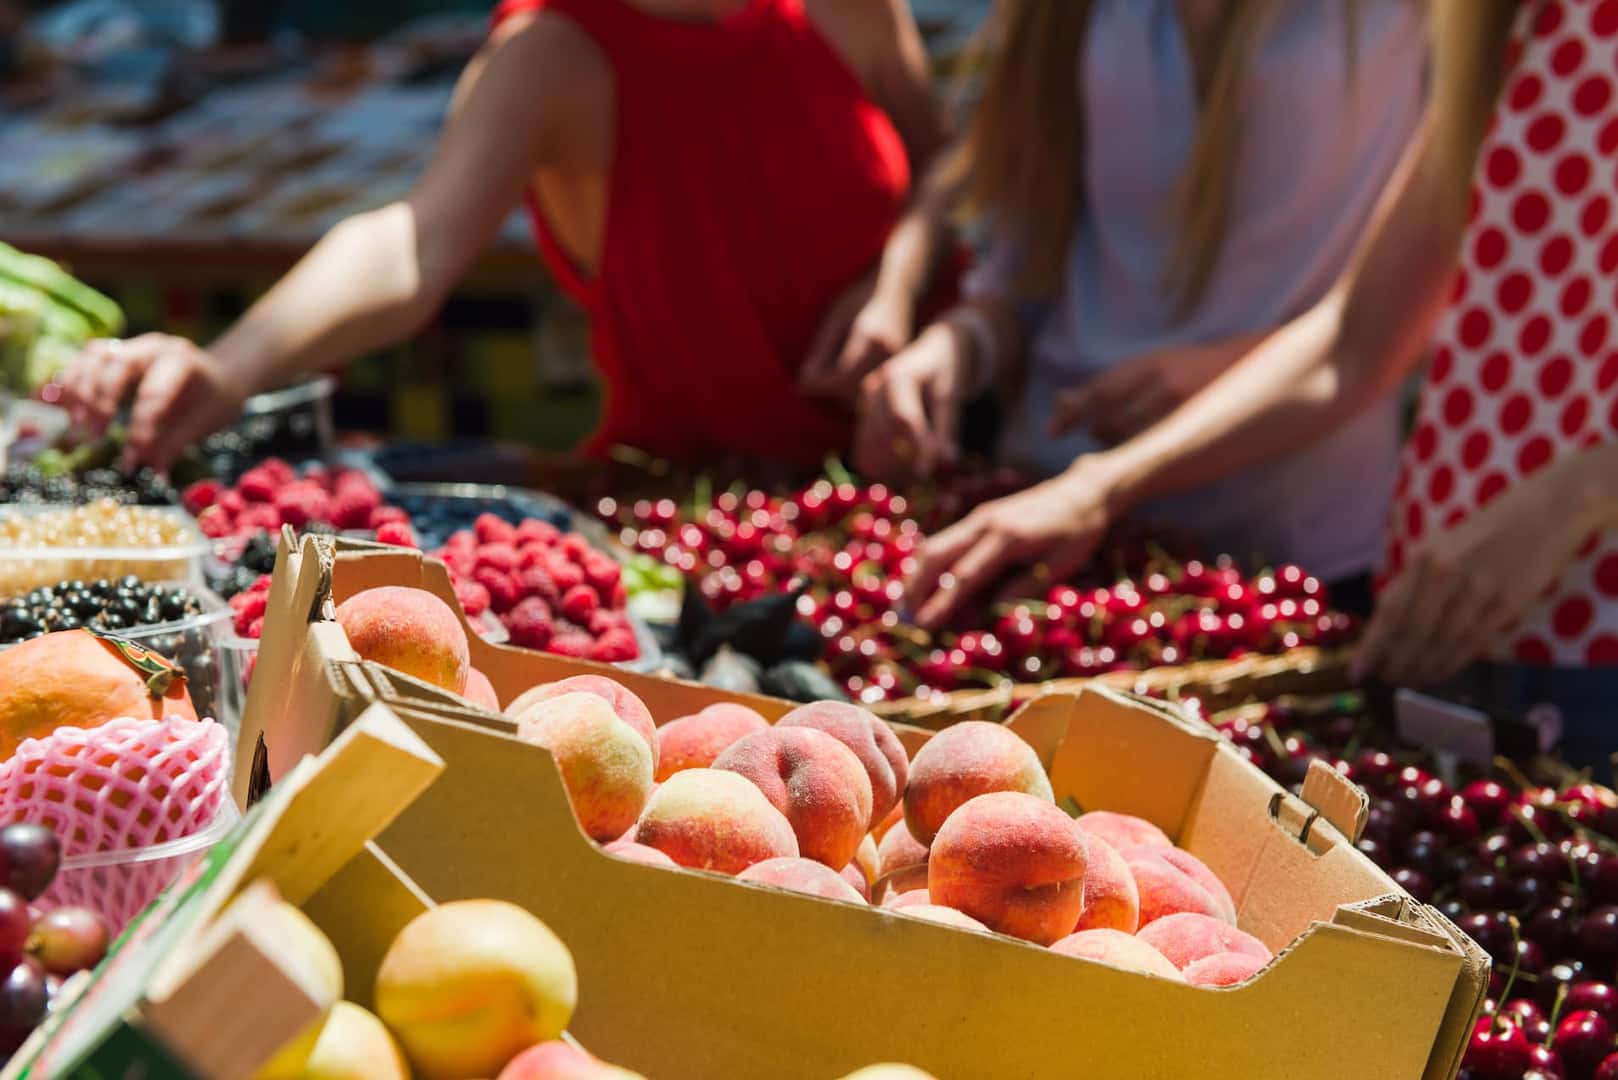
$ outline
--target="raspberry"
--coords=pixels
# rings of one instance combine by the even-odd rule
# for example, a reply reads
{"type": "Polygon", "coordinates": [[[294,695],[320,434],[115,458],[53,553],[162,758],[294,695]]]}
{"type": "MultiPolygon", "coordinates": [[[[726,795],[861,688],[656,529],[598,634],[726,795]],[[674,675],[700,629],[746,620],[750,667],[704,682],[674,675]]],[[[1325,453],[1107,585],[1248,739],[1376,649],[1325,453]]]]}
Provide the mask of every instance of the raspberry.
{"type": "Polygon", "coordinates": [[[267,503],[272,501],[281,485],[272,473],[262,466],[247,470],[236,484],[236,490],[247,502],[267,503]]]}
{"type": "Polygon", "coordinates": [[[413,530],[409,524],[401,522],[386,522],[376,530],[376,540],[380,543],[411,548],[418,548],[419,544],[413,530]]]}
{"type": "Polygon", "coordinates": [[[547,651],[560,656],[587,660],[595,650],[596,642],[587,634],[575,631],[568,631],[554,635],[548,644],[547,651]]]}
{"type": "Polygon", "coordinates": [[[261,503],[249,505],[235,520],[234,535],[244,535],[259,531],[274,533],[280,529],[282,522],[282,515],[274,506],[261,503]]]}
{"type": "Polygon", "coordinates": [[[613,586],[609,599],[609,606],[617,610],[621,610],[626,607],[628,599],[627,594],[627,588],[621,580],[613,586]]]}
{"type": "Polygon", "coordinates": [[[245,624],[262,617],[265,613],[267,608],[267,591],[251,591],[232,597],[231,606],[236,609],[239,622],[245,624]]]}
{"type": "Polygon", "coordinates": [[[482,544],[477,550],[475,562],[478,567],[488,566],[504,572],[511,572],[517,569],[519,562],[519,555],[516,548],[508,543],[495,542],[482,544]]]}
{"type": "Polygon", "coordinates": [[[478,516],[474,523],[474,530],[478,541],[482,544],[496,543],[513,544],[516,538],[516,529],[507,521],[491,513],[486,512],[478,516]]]}
{"type": "Polygon", "coordinates": [[[217,507],[233,516],[238,515],[244,511],[249,504],[243,496],[237,491],[227,489],[221,493],[215,503],[217,507]]]}
{"type": "Polygon", "coordinates": [[[527,518],[516,527],[516,542],[523,546],[534,544],[547,547],[555,545],[562,535],[559,529],[544,520],[527,518]]]}
{"type": "Polygon", "coordinates": [[[516,606],[521,598],[521,592],[516,579],[511,575],[488,565],[474,570],[473,579],[487,589],[490,595],[490,606],[497,614],[505,612],[516,606]]]}
{"type": "Polygon", "coordinates": [[[518,578],[519,584],[525,595],[540,597],[553,606],[560,603],[561,592],[546,570],[539,566],[532,566],[519,571],[518,578]]]}
{"type": "Polygon", "coordinates": [[[595,591],[587,585],[580,584],[565,591],[561,606],[561,611],[565,618],[581,626],[588,626],[591,616],[599,609],[599,598],[595,591]]]}
{"type": "Polygon", "coordinates": [[[293,483],[297,478],[296,472],[288,462],[278,457],[272,457],[261,462],[257,468],[263,470],[273,479],[277,486],[283,486],[293,483]]]}
{"type": "Polygon", "coordinates": [[[615,612],[605,608],[599,608],[590,616],[586,625],[591,634],[598,638],[612,630],[627,627],[626,617],[621,612],[615,612]]]}
{"type": "Polygon", "coordinates": [[[341,529],[362,530],[371,527],[371,516],[382,504],[380,494],[374,491],[352,488],[337,491],[331,498],[331,522],[341,529]]]}
{"type": "Polygon", "coordinates": [[[621,569],[617,562],[603,553],[591,551],[584,558],[582,565],[587,582],[602,596],[608,596],[621,578],[621,569]]]}
{"type": "Polygon", "coordinates": [[[267,593],[270,590],[273,580],[271,575],[261,575],[248,590],[250,592],[263,592],[267,593]]]}
{"type": "Polygon", "coordinates": [[[388,522],[409,522],[409,515],[401,508],[384,505],[372,510],[367,526],[373,530],[388,522]]]}
{"type": "Polygon", "coordinates": [[[521,602],[503,617],[502,621],[508,630],[511,644],[524,648],[543,649],[552,641],[555,630],[550,610],[543,600],[536,597],[529,597],[521,602]]]}
{"type": "Polygon", "coordinates": [[[285,523],[300,528],[312,522],[330,522],[331,498],[319,485],[303,481],[299,481],[281,489],[274,498],[274,505],[285,523]]]}
{"type": "Polygon", "coordinates": [[[588,542],[584,537],[576,533],[572,533],[563,537],[560,544],[560,550],[575,562],[581,562],[585,555],[593,551],[588,542]]]}
{"type": "Polygon", "coordinates": [[[199,515],[197,524],[204,536],[211,538],[220,538],[233,535],[236,527],[230,515],[218,507],[208,507],[199,515]]]}
{"type": "Polygon", "coordinates": [[[302,477],[302,481],[316,484],[329,494],[333,491],[330,471],[321,466],[313,466],[306,470],[302,477]]]}
{"type": "Polygon", "coordinates": [[[475,618],[483,614],[489,607],[491,600],[490,592],[486,587],[474,581],[459,581],[454,586],[454,590],[463,610],[468,618],[475,618]]]}
{"type": "Polygon", "coordinates": [[[262,617],[251,621],[244,631],[242,631],[242,636],[250,639],[257,640],[262,638],[264,620],[262,617]]]}
{"type": "MultiPolygon", "coordinates": [[[[445,548],[437,555],[450,570],[453,576],[468,579],[472,577],[476,569],[476,565],[474,557],[468,553],[445,548]]],[[[395,525],[400,523],[384,523],[384,527],[395,525]]]]}
{"type": "Polygon", "coordinates": [[[542,564],[560,591],[564,594],[583,583],[584,577],[582,569],[570,562],[566,558],[554,554],[547,564],[542,564]]]}
{"type": "Polygon", "coordinates": [[[331,473],[331,484],[334,491],[348,490],[352,489],[374,491],[378,490],[371,477],[362,470],[351,468],[338,468],[331,473]]]}
{"type": "Polygon", "coordinates": [[[605,663],[614,663],[633,660],[639,657],[640,649],[632,633],[626,629],[615,629],[596,639],[590,652],[590,659],[605,663]]]}
{"type": "Polygon", "coordinates": [[[198,515],[206,508],[213,505],[224,488],[218,481],[209,479],[196,482],[185,489],[182,495],[182,502],[187,511],[194,515],[198,515]]]}
{"type": "Polygon", "coordinates": [[[477,545],[475,534],[468,530],[461,530],[452,534],[445,543],[446,549],[463,550],[470,553],[475,552],[477,545]]]}

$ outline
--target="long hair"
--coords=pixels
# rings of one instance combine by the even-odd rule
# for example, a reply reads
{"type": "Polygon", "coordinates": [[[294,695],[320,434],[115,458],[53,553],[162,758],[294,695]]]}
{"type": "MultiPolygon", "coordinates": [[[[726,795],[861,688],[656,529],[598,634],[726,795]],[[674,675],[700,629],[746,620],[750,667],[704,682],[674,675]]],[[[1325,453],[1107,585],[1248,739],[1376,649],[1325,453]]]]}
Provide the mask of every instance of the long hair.
{"type": "MultiPolygon", "coordinates": [[[[1082,212],[1080,179],[1086,139],[1077,73],[1094,0],[999,0],[995,14],[998,42],[981,44],[987,63],[986,87],[950,171],[968,212],[996,214],[1021,233],[1027,254],[1018,288],[1027,295],[1047,295],[1060,286],[1073,228],[1082,212]]],[[[1164,284],[1174,294],[1182,316],[1195,309],[1214,270],[1225,235],[1241,121],[1240,96],[1242,78],[1280,0],[1225,0],[1203,48],[1196,49],[1198,116],[1193,144],[1180,184],[1178,204],[1179,229],[1172,275],[1164,284]]],[[[1359,0],[1342,0],[1351,64],[1359,0]]]]}

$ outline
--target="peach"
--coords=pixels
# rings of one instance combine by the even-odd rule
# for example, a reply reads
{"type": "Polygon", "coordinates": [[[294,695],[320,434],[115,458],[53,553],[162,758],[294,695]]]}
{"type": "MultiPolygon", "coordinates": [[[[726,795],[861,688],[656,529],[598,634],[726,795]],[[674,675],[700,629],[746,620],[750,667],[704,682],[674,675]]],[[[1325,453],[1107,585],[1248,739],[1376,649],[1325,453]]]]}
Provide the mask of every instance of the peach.
{"type": "Polygon", "coordinates": [[[1076,820],[1088,830],[1121,851],[1136,847],[1154,847],[1171,848],[1175,845],[1160,828],[1145,819],[1126,814],[1102,810],[1095,810],[1080,815],[1076,820]]]}
{"type": "Polygon", "coordinates": [[[518,739],[549,750],[556,762],[573,809],[583,831],[592,839],[604,842],[614,840],[632,827],[650,797],[653,780],[652,756],[646,741],[601,697],[591,693],[575,692],[539,700],[516,717],[518,739]]]}
{"type": "Polygon", "coordinates": [[[564,1041],[556,1040],[534,1046],[515,1057],[499,1075],[498,1080],[645,1080],[640,1074],[601,1061],[584,1050],[564,1041]]]}
{"type": "Polygon", "coordinates": [[[907,916],[959,928],[989,933],[988,927],[977,920],[953,908],[929,903],[896,904],[894,910],[900,910],[907,916]]]}
{"type": "Polygon", "coordinates": [[[756,863],[736,875],[736,880],[769,885],[817,897],[861,903],[865,902],[854,887],[837,873],[818,861],[800,857],[780,857],[756,863]]]}
{"type": "Polygon", "coordinates": [[[851,862],[838,872],[838,876],[850,886],[861,897],[862,901],[869,903],[870,899],[870,884],[867,880],[864,873],[856,863],[851,862]]]}
{"type": "Polygon", "coordinates": [[[416,917],[397,935],[383,959],[374,982],[377,1013],[401,1042],[419,1080],[450,1080],[495,1076],[515,1055],[530,1046],[556,1038],[566,1027],[577,1001],[577,976],[571,953],[546,925],[523,909],[503,901],[471,900],[445,903],[416,917]]]}
{"type": "MultiPolygon", "coordinates": [[[[336,1002],[342,999],[344,991],[343,971],[339,955],[330,940],[301,910],[281,900],[269,907],[265,912],[272,924],[269,928],[311,986],[317,988],[325,1001],[336,1002]]],[[[307,1065],[330,1015],[329,1009],[327,1014],[312,1023],[279,1050],[257,1075],[257,1080],[293,1080],[304,1075],[307,1065]]]]}
{"type": "Polygon", "coordinates": [[[1087,863],[1084,890],[1084,909],[1075,928],[1079,931],[1108,929],[1132,935],[1139,927],[1140,901],[1137,885],[1125,859],[1110,843],[1089,831],[1079,822],[1075,822],[1074,827],[1086,844],[1087,863]]]}
{"type": "Polygon", "coordinates": [[[1206,866],[1183,850],[1151,847],[1138,847],[1120,851],[1135,879],[1139,895],[1140,912],[1139,925],[1143,928],[1158,919],[1178,912],[1192,912],[1218,918],[1231,925],[1236,923],[1235,908],[1223,886],[1206,866]]]}
{"type": "Polygon", "coordinates": [[[890,892],[882,902],[881,907],[898,910],[912,908],[917,906],[932,905],[931,897],[927,889],[925,887],[899,892],[890,892]]]}
{"type": "Polygon", "coordinates": [[[883,839],[888,831],[899,821],[903,819],[904,810],[903,799],[896,802],[894,806],[880,822],[873,826],[871,834],[878,843],[883,839]]]}
{"type": "Polygon", "coordinates": [[[1053,802],[1053,792],[1044,768],[1032,747],[1007,728],[985,721],[966,721],[940,731],[921,748],[911,766],[909,784],[904,796],[906,823],[915,839],[928,846],[952,812],[975,797],[994,792],[1017,792],[1053,802]]]}
{"type": "Polygon", "coordinates": [[[1184,980],[1194,986],[1215,987],[1227,987],[1243,982],[1267,966],[1268,961],[1245,953],[1232,952],[1214,954],[1203,958],[1187,966],[1184,972],[1184,980]]]}
{"type": "Polygon", "coordinates": [[[840,1079],[843,1080],[937,1080],[932,1075],[912,1066],[901,1064],[883,1063],[864,1067],[840,1079]]]}
{"type": "Polygon", "coordinates": [[[831,735],[811,728],[776,728],[747,736],[722,753],[712,764],[712,769],[735,772],[751,780],[792,825],[801,855],[838,870],[852,859],[867,831],[871,812],[870,784],[860,762],[848,748],[831,735]]]}
{"type": "Polygon", "coordinates": [[[872,794],[872,815],[864,829],[885,818],[906,791],[909,764],[904,748],[889,726],[867,710],[848,703],[824,701],[796,707],[775,725],[784,728],[806,727],[822,731],[839,740],[854,753],[867,772],[872,794]]]}
{"type": "Polygon", "coordinates": [[[465,691],[463,695],[473,704],[490,712],[497,713],[501,711],[498,698],[488,677],[477,668],[470,668],[465,691]]]}
{"type": "Polygon", "coordinates": [[[881,861],[878,842],[868,833],[861,841],[850,864],[858,870],[864,879],[868,889],[881,874],[881,861]]]}
{"type": "Polygon", "coordinates": [[[753,709],[735,703],[715,703],[695,714],[672,720],[659,729],[660,757],[656,779],[661,782],[680,770],[710,767],[717,757],[732,745],[748,735],[768,729],[769,723],[753,709]]]}
{"type": "Polygon", "coordinates": [[[1205,957],[1223,953],[1240,953],[1267,963],[1272,957],[1270,950],[1255,937],[1219,919],[1197,913],[1183,912],[1165,916],[1142,928],[1137,938],[1153,946],[1181,971],[1205,957]]]}
{"type": "Polygon", "coordinates": [[[928,889],[932,902],[961,910],[996,931],[1047,946],[1070,933],[1081,915],[1086,864],[1085,844],[1068,815],[1046,798],[1015,791],[1003,791],[975,796],[948,817],[931,845],[928,866],[928,889]]]}
{"type": "Polygon", "coordinates": [[[619,839],[606,844],[602,850],[621,859],[653,865],[673,868],[679,866],[669,856],[658,850],[639,843],[631,839],[619,839]]]}
{"type": "Polygon", "coordinates": [[[1078,932],[1061,939],[1049,947],[1053,952],[1083,958],[1121,969],[1155,975],[1175,981],[1184,981],[1180,971],[1154,947],[1134,936],[1114,929],[1091,929],[1078,932]]]}
{"type": "Polygon", "coordinates": [[[886,880],[889,891],[913,888],[919,883],[925,883],[928,849],[912,836],[906,824],[901,821],[884,836],[878,848],[882,878],[886,880]]]}
{"type": "Polygon", "coordinates": [[[363,1008],[345,1001],[340,1001],[334,1005],[302,1070],[296,1074],[301,1080],[410,1080],[410,1069],[395,1040],[381,1021],[363,1008]]]}
{"type": "Polygon", "coordinates": [[[358,592],[336,608],[335,619],[343,628],[351,646],[362,657],[417,678],[455,694],[464,694],[470,669],[469,646],[461,620],[453,609],[433,593],[411,587],[385,586],[358,592]]]}
{"type": "Polygon", "coordinates": [[[683,867],[734,874],[767,859],[800,854],[792,826],[753,783],[737,773],[712,769],[692,769],[678,772],[661,785],[645,809],[636,830],[636,842],[662,851],[683,867]]]}
{"type": "Polygon", "coordinates": [[[505,716],[517,720],[536,703],[569,693],[584,693],[593,694],[607,701],[617,716],[642,736],[650,748],[655,773],[660,759],[660,740],[658,730],[648,708],[637,695],[613,679],[594,675],[580,675],[533,687],[523,693],[506,708],[505,716]]]}

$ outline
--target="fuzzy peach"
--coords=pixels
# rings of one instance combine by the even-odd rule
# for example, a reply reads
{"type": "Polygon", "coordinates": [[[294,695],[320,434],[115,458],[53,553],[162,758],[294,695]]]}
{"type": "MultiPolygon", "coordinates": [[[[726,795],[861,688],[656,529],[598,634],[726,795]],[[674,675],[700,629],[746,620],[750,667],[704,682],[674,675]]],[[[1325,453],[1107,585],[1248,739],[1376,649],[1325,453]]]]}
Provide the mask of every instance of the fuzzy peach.
{"type": "Polygon", "coordinates": [[[850,864],[858,869],[865,881],[868,889],[881,874],[881,860],[878,842],[868,833],[861,841],[850,864]]]}
{"type": "Polygon", "coordinates": [[[608,702],[616,715],[638,733],[649,745],[655,775],[660,759],[660,736],[656,725],[646,705],[636,694],[613,679],[595,675],[579,675],[530,688],[513,701],[504,714],[513,719],[519,718],[535,704],[564,694],[577,693],[593,694],[608,702]]]}
{"type": "Polygon", "coordinates": [[[780,857],[756,863],[736,875],[736,880],[770,885],[808,895],[863,904],[865,900],[852,885],[822,863],[801,857],[780,857]]]}
{"type": "Polygon", "coordinates": [[[896,823],[903,820],[904,810],[903,799],[895,803],[886,816],[872,828],[871,834],[876,841],[880,842],[896,823]]]}
{"type": "Polygon", "coordinates": [[[958,928],[983,932],[989,932],[988,927],[977,920],[953,908],[927,903],[896,905],[895,910],[900,910],[907,916],[958,928]]]}
{"type": "Polygon", "coordinates": [[[1140,905],[1139,925],[1142,929],[1157,920],[1176,913],[1189,912],[1214,917],[1232,925],[1236,922],[1235,909],[1222,885],[1214,877],[1212,884],[1218,886],[1217,891],[1209,886],[1213,873],[1191,855],[1178,849],[1139,847],[1121,852],[1136,882],[1140,905]]]}
{"type": "Polygon", "coordinates": [[[906,791],[909,763],[904,748],[889,726],[869,711],[848,703],[823,701],[796,707],[778,722],[777,728],[805,727],[819,730],[839,740],[853,752],[867,772],[872,794],[872,815],[865,825],[865,831],[885,817],[906,791]]]}
{"type": "Polygon", "coordinates": [[[609,703],[597,694],[577,692],[540,699],[516,717],[518,739],[548,749],[556,762],[576,817],[587,836],[602,842],[615,840],[634,824],[651,795],[653,771],[651,751],[643,737],[620,718],[609,703]]]}
{"type": "Polygon", "coordinates": [[[863,872],[855,863],[851,862],[838,872],[838,876],[852,888],[865,902],[870,903],[870,885],[863,872]]]}
{"type": "Polygon", "coordinates": [[[410,1069],[397,1043],[382,1022],[363,1008],[345,1001],[338,1001],[320,1031],[311,1053],[297,1076],[302,1080],[410,1080],[410,1069]]]}
{"type": "Polygon", "coordinates": [[[1175,845],[1159,827],[1147,820],[1132,815],[1096,809],[1080,815],[1076,820],[1093,834],[1098,836],[1120,851],[1136,847],[1152,847],[1171,848],[1175,845]]]}
{"type": "Polygon", "coordinates": [[[717,757],[732,745],[748,735],[768,729],[769,723],[753,709],[735,703],[715,703],[694,714],[672,720],[659,729],[660,755],[657,777],[660,783],[680,770],[710,767],[717,757]]]}
{"type": "Polygon", "coordinates": [[[335,619],[342,626],[351,646],[363,659],[379,663],[456,694],[464,694],[470,669],[469,645],[459,616],[440,598],[426,590],[399,586],[382,586],[355,594],[336,608],[335,619]]]}
{"type": "Polygon", "coordinates": [[[663,852],[631,840],[619,839],[603,845],[603,851],[624,860],[658,866],[675,868],[679,865],[663,852]]]}
{"type": "Polygon", "coordinates": [[[374,995],[378,1014],[401,1042],[419,1080],[455,1080],[496,1075],[517,1053],[532,1045],[558,1037],[566,1027],[577,1001],[577,977],[571,954],[551,930],[524,909],[502,901],[472,900],[445,903],[416,917],[394,938],[377,972],[374,995]]]}
{"type": "Polygon", "coordinates": [[[1079,957],[1122,969],[1155,975],[1175,981],[1184,981],[1180,971],[1154,947],[1129,934],[1113,929],[1092,929],[1078,932],[1061,939],[1050,946],[1051,951],[1066,955],[1079,957]]]}
{"type": "Polygon", "coordinates": [[[512,1060],[499,1075],[498,1080],[645,1080],[640,1074],[601,1061],[586,1051],[566,1042],[558,1040],[540,1044],[525,1051],[512,1060]]]}
{"type": "Polygon", "coordinates": [[[1071,933],[1082,912],[1086,859],[1085,844],[1066,813],[1046,799],[1021,792],[1001,791],[974,797],[949,816],[931,845],[928,863],[928,891],[933,902],[959,910],[998,932],[1047,945],[1071,933]]]}
{"type": "Polygon", "coordinates": [[[868,829],[871,812],[871,789],[866,773],[856,755],[835,737],[811,728],[775,728],[749,735],[726,750],[713,762],[712,769],[734,772],[751,780],[792,825],[800,854],[838,870],[852,859],[868,829]]]}
{"type": "Polygon", "coordinates": [[[891,892],[881,901],[880,907],[894,909],[905,909],[917,906],[933,904],[927,888],[923,887],[899,892],[891,892]]]}
{"type": "Polygon", "coordinates": [[[1142,928],[1137,937],[1154,947],[1182,972],[1198,960],[1221,953],[1241,953],[1267,963],[1272,957],[1270,950],[1257,938],[1219,919],[1197,913],[1183,912],[1165,916],[1142,928]]]}
{"type": "Polygon", "coordinates": [[[884,836],[877,849],[883,878],[887,881],[890,890],[912,888],[919,883],[925,883],[928,849],[912,836],[906,824],[902,820],[884,836]]]}
{"type": "Polygon", "coordinates": [[[1188,965],[1183,972],[1185,981],[1195,986],[1212,987],[1227,987],[1243,982],[1267,966],[1268,961],[1245,953],[1231,952],[1213,954],[1188,965]]]}
{"type": "Polygon", "coordinates": [[[840,1079],[843,1080],[937,1080],[932,1075],[912,1066],[901,1064],[884,1063],[864,1067],[840,1079]]]}
{"type": "Polygon", "coordinates": [[[636,829],[636,842],[660,850],[681,866],[735,874],[765,859],[799,855],[796,837],[789,822],[751,781],[736,773],[712,769],[691,769],[676,773],[662,784],[647,805],[636,829]]]}
{"type": "Polygon", "coordinates": [[[477,668],[470,668],[465,690],[463,696],[476,706],[490,712],[497,713],[501,711],[498,698],[488,677],[477,668]]]}
{"type": "Polygon", "coordinates": [[[977,796],[998,792],[1022,793],[1053,803],[1053,792],[1044,768],[1033,748],[1006,727],[982,721],[968,721],[951,726],[933,736],[917,754],[910,767],[909,784],[904,796],[905,820],[914,839],[928,845],[954,810],[977,796]]]}
{"type": "Polygon", "coordinates": [[[1135,879],[1122,855],[1107,841],[1089,831],[1079,822],[1075,822],[1074,827],[1086,844],[1087,863],[1084,890],[1084,908],[1076,927],[1078,931],[1106,929],[1132,934],[1139,928],[1140,900],[1135,879]]]}

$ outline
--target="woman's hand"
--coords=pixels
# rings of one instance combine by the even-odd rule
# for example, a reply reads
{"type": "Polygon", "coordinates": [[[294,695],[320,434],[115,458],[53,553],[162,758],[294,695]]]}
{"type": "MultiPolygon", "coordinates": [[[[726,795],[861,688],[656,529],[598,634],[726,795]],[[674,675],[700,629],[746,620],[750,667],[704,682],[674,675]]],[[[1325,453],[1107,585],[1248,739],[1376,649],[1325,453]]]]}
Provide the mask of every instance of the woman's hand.
{"type": "Polygon", "coordinates": [[[127,464],[145,464],[165,472],[188,446],[236,418],[248,393],[218,360],[186,339],[160,334],[149,334],[126,341],[100,341],[90,344],[61,377],[61,402],[76,425],[97,432],[104,431],[126,399],[132,399],[126,454],[127,464]]]}
{"type": "Polygon", "coordinates": [[[960,331],[945,321],[931,325],[915,342],[864,378],[861,386],[854,450],[855,467],[868,476],[893,480],[923,479],[956,460],[959,417],[970,377],[969,347],[960,331]]]}
{"type": "Polygon", "coordinates": [[[1262,339],[1254,335],[1208,345],[1173,348],[1137,356],[1071,390],[1061,392],[1056,398],[1051,421],[1051,434],[1058,435],[1083,427],[1106,445],[1118,445],[1168,415],[1218,377],[1262,339]]]}
{"type": "Polygon", "coordinates": [[[1060,583],[1088,563],[1113,520],[1113,481],[1106,467],[1095,458],[1080,458],[1067,472],[1011,496],[982,505],[959,522],[925,542],[918,554],[918,566],[907,582],[906,602],[918,625],[928,629],[947,624],[964,603],[979,597],[1007,571],[1026,564],[1029,568],[1000,593],[1005,598],[1041,597],[1051,584],[1060,583]]]}
{"type": "Polygon", "coordinates": [[[878,290],[874,273],[850,285],[825,314],[797,379],[802,390],[813,395],[852,401],[864,377],[906,346],[914,332],[913,303],[907,298],[878,290]]]}
{"type": "Polygon", "coordinates": [[[1353,663],[1353,674],[1359,679],[1374,675],[1393,685],[1429,685],[1447,680],[1484,654],[1552,589],[1579,548],[1595,533],[1618,524],[1614,491],[1615,447],[1602,447],[1555,464],[1518,485],[1451,530],[1433,535],[1410,555],[1401,574],[1385,589],[1353,663]]]}

